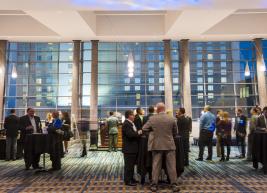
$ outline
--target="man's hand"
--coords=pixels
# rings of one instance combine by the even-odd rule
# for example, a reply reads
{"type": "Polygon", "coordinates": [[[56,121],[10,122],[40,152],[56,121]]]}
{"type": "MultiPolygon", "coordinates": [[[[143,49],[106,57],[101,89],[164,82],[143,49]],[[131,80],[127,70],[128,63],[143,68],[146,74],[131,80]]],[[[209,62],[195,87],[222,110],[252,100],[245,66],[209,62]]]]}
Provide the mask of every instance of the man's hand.
{"type": "Polygon", "coordinates": [[[57,129],[56,132],[57,133],[61,135],[64,135],[64,131],[60,130],[62,129],[57,129]]]}
{"type": "Polygon", "coordinates": [[[32,127],[34,126],[30,125],[26,127],[26,130],[32,130],[34,128],[32,127]]]}
{"type": "Polygon", "coordinates": [[[138,130],[138,135],[141,135],[143,133],[142,130],[138,130]]]}

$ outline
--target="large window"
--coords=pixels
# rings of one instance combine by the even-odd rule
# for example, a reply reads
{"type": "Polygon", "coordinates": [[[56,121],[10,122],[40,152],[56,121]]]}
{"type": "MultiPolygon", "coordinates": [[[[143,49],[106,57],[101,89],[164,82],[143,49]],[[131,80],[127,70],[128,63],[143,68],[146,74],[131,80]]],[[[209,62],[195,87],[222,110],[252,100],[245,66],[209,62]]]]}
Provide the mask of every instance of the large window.
{"type": "Polygon", "coordinates": [[[108,111],[117,111],[122,113],[127,109],[134,109],[139,106],[145,108],[150,105],[154,105],[158,102],[164,101],[164,46],[162,42],[138,43],[117,43],[99,42],[99,49],[98,84],[98,95],[99,117],[106,117],[108,111]],[[127,62],[129,53],[132,53],[134,58],[134,68],[133,77],[129,77],[127,62]]]}
{"type": "Polygon", "coordinates": [[[251,107],[257,104],[257,87],[255,75],[256,69],[255,53],[253,43],[251,42],[191,42],[190,47],[191,81],[192,109],[193,107],[193,118],[198,118],[204,105],[209,105],[216,109],[222,109],[228,111],[233,117],[235,112],[235,107],[240,107],[248,112],[251,107]],[[249,76],[245,76],[245,68],[248,63],[250,74],[249,76]]]}
{"type": "Polygon", "coordinates": [[[73,43],[9,43],[7,50],[7,72],[6,83],[5,106],[5,113],[7,114],[9,109],[16,108],[19,116],[23,115],[28,107],[34,107],[41,118],[44,119],[47,112],[57,109],[64,111],[69,111],[71,104],[71,89],[72,71],[73,43]],[[17,69],[17,78],[12,78],[12,69],[17,69]]]}
{"type": "Polygon", "coordinates": [[[267,67],[267,40],[263,40],[262,43],[263,50],[263,54],[265,65],[265,76],[266,78],[265,79],[267,85],[267,69],[266,71],[267,67]]]}
{"type": "Polygon", "coordinates": [[[81,66],[82,68],[79,73],[81,73],[80,77],[82,78],[80,81],[81,84],[80,87],[82,99],[81,100],[81,118],[89,118],[90,104],[90,98],[91,80],[91,51],[92,53],[91,47],[91,43],[89,42],[84,42],[83,44],[82,42],[81,61],[81,66]]]}

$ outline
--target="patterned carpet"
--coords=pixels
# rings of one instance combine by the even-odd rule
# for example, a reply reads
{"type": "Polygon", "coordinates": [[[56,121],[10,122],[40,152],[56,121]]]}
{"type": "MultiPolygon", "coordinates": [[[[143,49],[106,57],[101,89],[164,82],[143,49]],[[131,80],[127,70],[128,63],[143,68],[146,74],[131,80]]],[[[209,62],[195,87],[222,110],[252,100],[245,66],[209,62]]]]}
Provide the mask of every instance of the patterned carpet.
{"type": "MultiPolygon", "coordinates": [[[[121,152],[114,152],[110,153],[103,151],[90,152],[86,158],[79,158],[80,151],[76,144],[70,150],[69,154],[62,160],[62,170],[57,172],[49,173],[43,173],[35,174],[34,170],[25,171],[23,160],[7,162],[2,160],[0,162],[0,192],[51,192],[65,192],[112,193],[147,193],[151,192],[148,184],[144,186],[139,185],[136,187],[128,187],[124,186],[122,178],[123,172],[123,158],[121,152]]],[[[190,165],[183,174],[179,181],[180,183],[181,192],[196,193],[208,192],[213,193],[223,192],[227,193],[234,192],[250,193],[255,192],[260,193],[267,192],[267,176],[260,170],[254,170],[251,163],[244,160],[232,159],[228,162],[220,163],[216,157],[213,163],[207,162],[199,162],[195,161],[198,149],[192,146],[190,156],[190,165]]],[[[171,192],[168,186],[163,184],[160,187],[159,193],[167,193],[171,192]]],[[[47,169],[52,166],[48,157],[46,160],[47,169]]],[[[231,157],[235,157],[235,152],[233,152],[231,157]]]]}

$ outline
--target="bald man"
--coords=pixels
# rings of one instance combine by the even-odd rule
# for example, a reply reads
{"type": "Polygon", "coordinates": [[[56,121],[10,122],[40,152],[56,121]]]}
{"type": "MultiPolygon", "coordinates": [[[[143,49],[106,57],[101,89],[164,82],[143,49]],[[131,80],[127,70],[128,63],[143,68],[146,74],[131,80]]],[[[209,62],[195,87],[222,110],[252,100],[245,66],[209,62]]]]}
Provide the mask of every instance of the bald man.
{"type": "Polygon", "coordinates": [[[151,191],[153,192],[157,191],[158,180],[162,166],[162,158],[165,154],[166,160],[166,165],[169,177],[171,182],[173,192],[178,192],[179,189],[176,183],[177,179],[176,166],[176,156],[175,152],[176,148],[174,138],[177,134],[178,130],[176,122],[174,118],[166,114],[165,107],[164,103],[158,103],[156,106],[157,110],[157,114],[150,117],[146,124],[143,126],[142,130],[149,132],[148,147],[148,151],[152,151],[153,162],[152,167],[152,180],[151,191]]]}

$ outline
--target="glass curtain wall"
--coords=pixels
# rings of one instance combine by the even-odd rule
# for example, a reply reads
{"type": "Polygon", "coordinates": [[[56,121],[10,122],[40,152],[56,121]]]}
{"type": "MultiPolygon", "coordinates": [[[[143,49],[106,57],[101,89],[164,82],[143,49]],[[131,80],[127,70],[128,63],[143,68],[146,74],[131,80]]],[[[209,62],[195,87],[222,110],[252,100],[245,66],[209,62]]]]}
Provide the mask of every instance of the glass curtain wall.
{"type": "MultiPolygon", "coordinates": [[[[267,69],[267,40],[263,40],[262,43],[263,54],[265,65],[265,69],[267,69]]],[[[265,78],[266,81],[266,85],[267,83],[267,70],[265,70],[265,74],[266,80],[265,78]]]]}
{"type": "Polygon", "coordinates": [[[163,42],[132,43],[119,43],[99,42],[99,51],[98,82],[98,94],[99,116],[102,117],[106,117],[109,111],[115,111],[123,113],[128,109],[134,109],[137,107],[141,107],[145,109],[150,105],[154,105],[158,102],[164,101],[164,47],[163,42]],[[129,53],[132,53],[134,58],[134,68],[133,77],[130,78],[127,63],[129,53]]]}
{"type": "Polygon", "coordinates": [[[36,114],[40,116],[42,120],[45,119],[46,113],[58,109],[62,111],[70,111],[71,101],[71,92],[73,45],[72,43],[15,43],[12,42],[8,44],[7,53],[7,69],[5,97],[5,114],[8,115],[10,108],[16,108],[19,116],[24,115],[28,107],[32,107],[36,109],[36,114]],[[12,78],[12,72],[15,67],[17,74],[17,78],[12,78]]]}
{"type": "Polygon", "coordinates": [[[80,77],[82,77],[82,80],[80,80],[80,87],[82,99],[81,98],[82,103],[81,110],[81,118],[89,118],[90,104],[90,98],[91,80],[91,51],[92,53],[91,47],[91,43],[89,42],[84,42],[83,44],[82,42],[81,61],[81,66],[82,68],[79,73],[81,73],[80,77]]]}
{"type": "Polygon", "coordinates": [[[253,42],[190,42],[190,48],[191,80],[191,87],[193,118],[197,119],[200,116],[203,106],[210,105],[216,112],[216,109],[222,109],[229,112],[232,117],[235,115],[235,108],[240,107],[244,109],[246,114],[250,109],[258,103],[256,75],[256,59],[253,42]],[[250,75],[245,77],[245,68],[248,64],[250,71],[250,75]]]}

